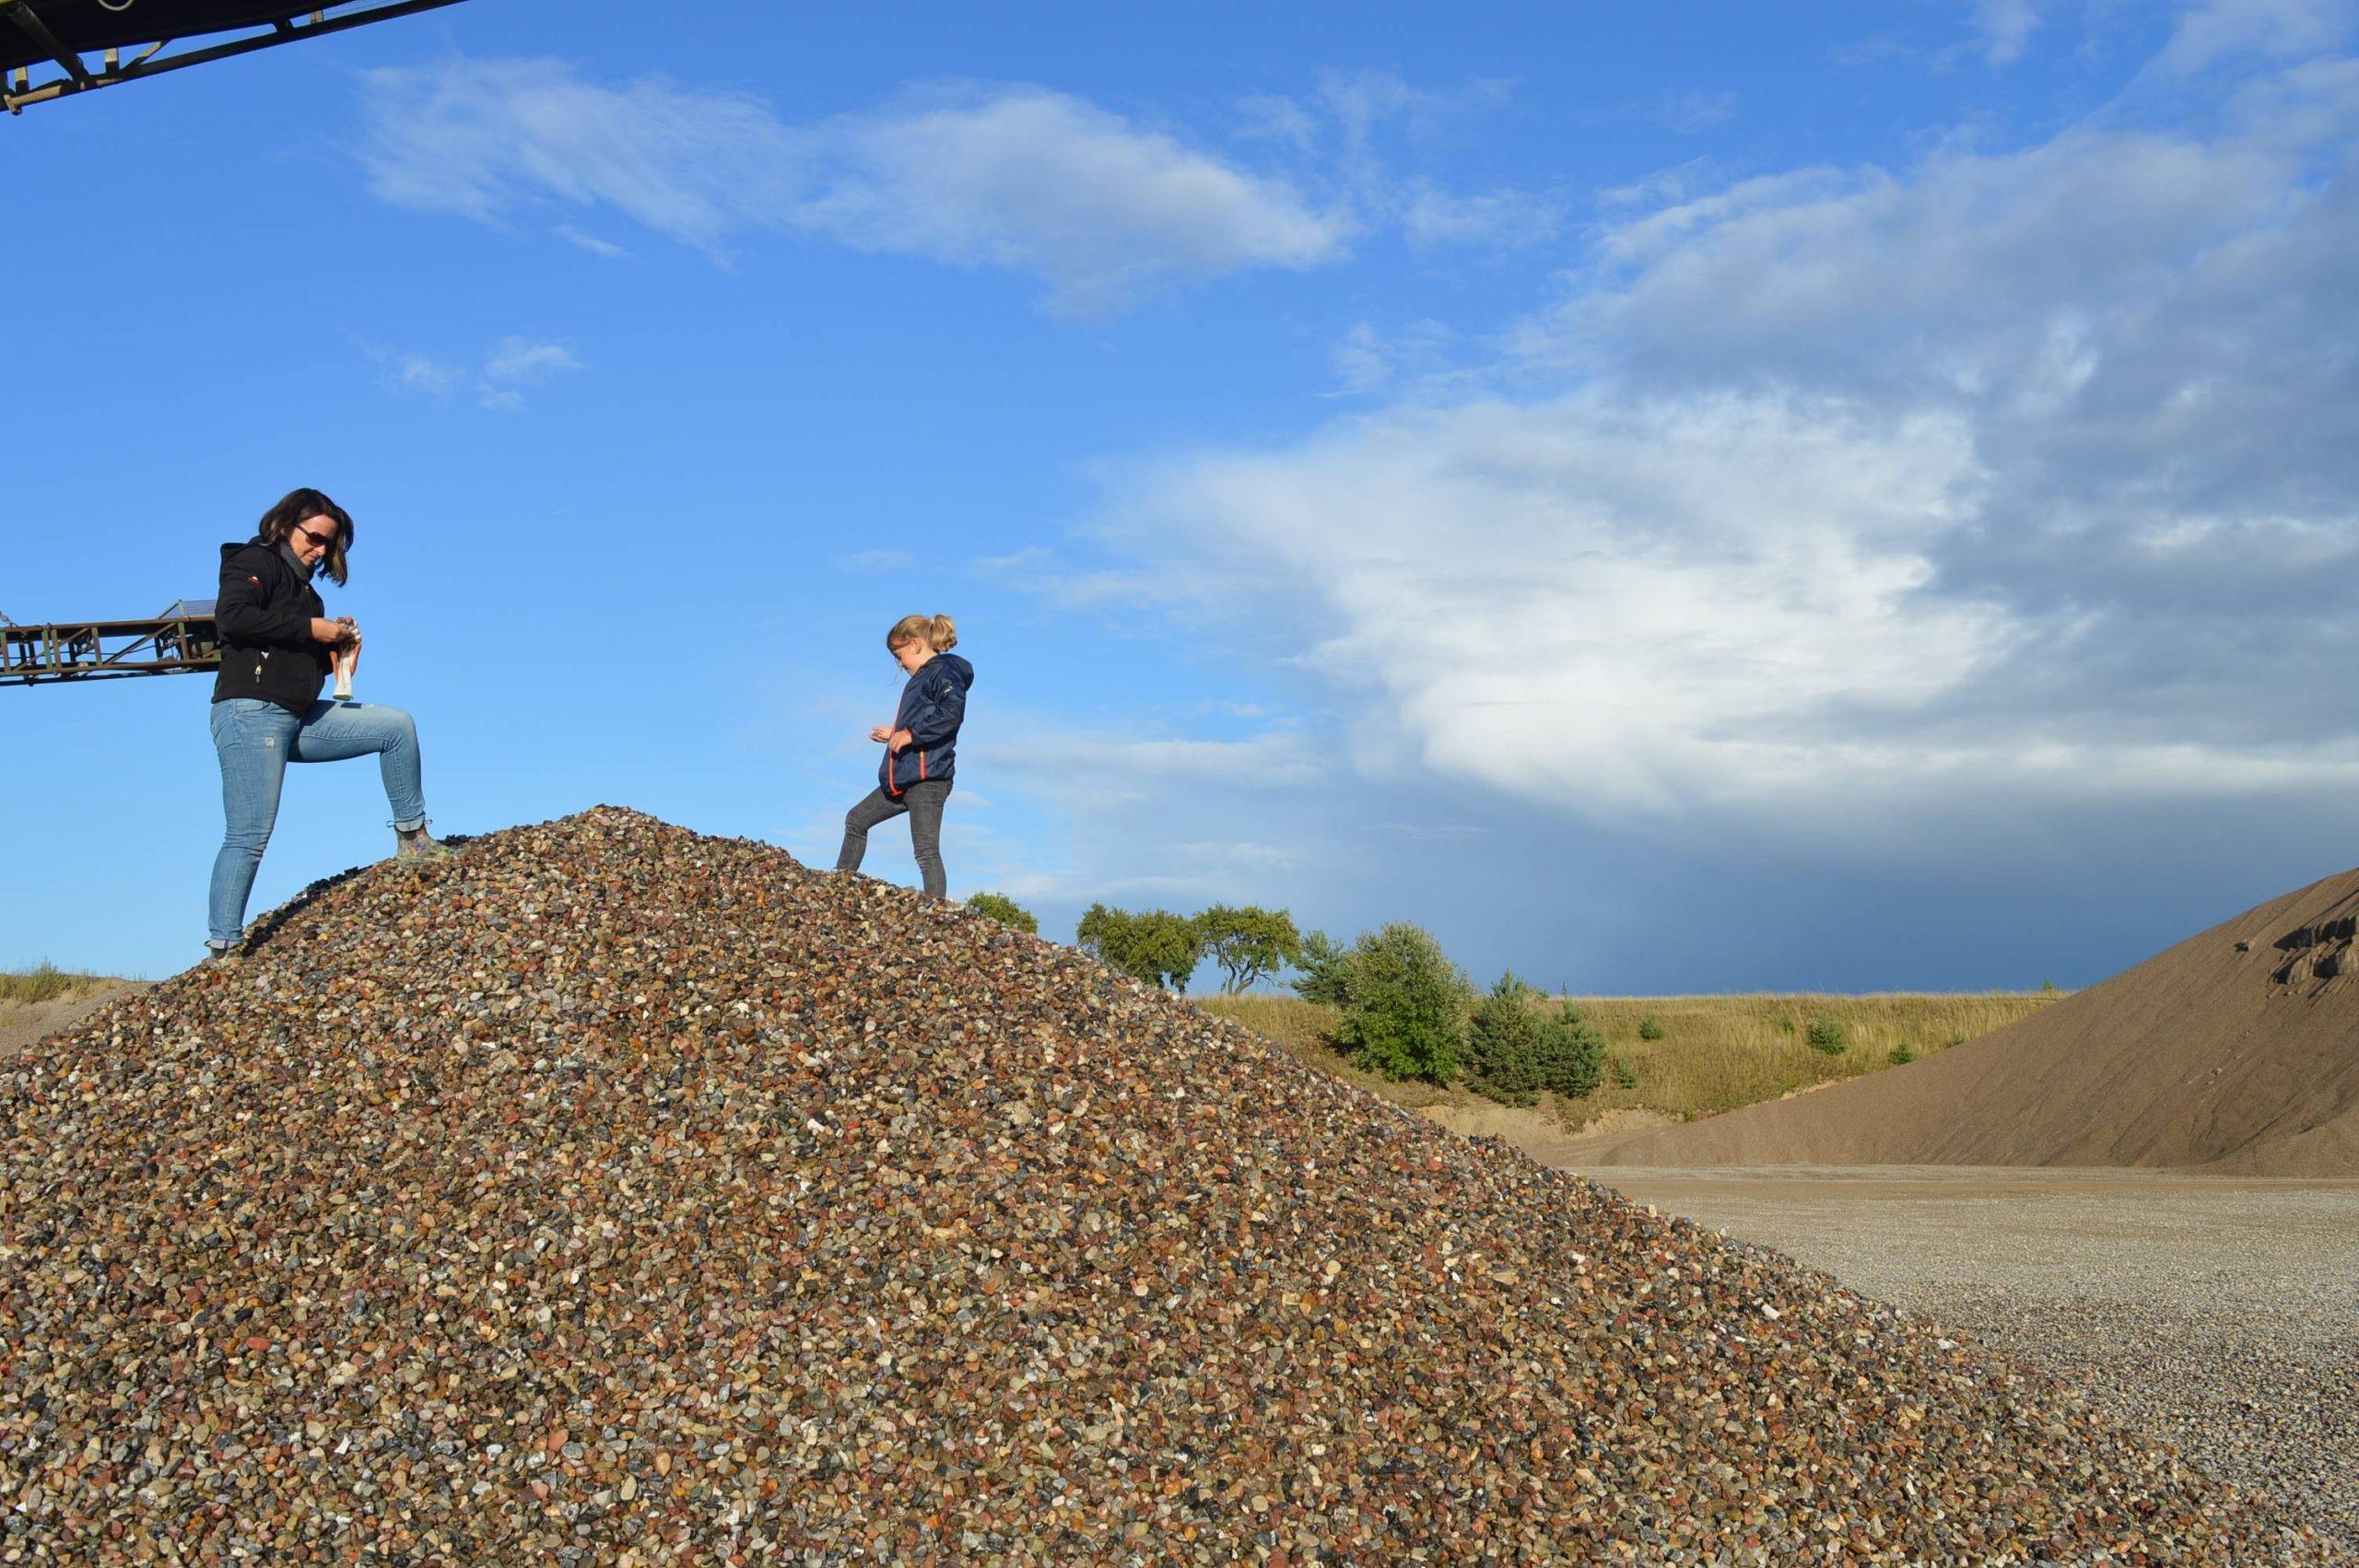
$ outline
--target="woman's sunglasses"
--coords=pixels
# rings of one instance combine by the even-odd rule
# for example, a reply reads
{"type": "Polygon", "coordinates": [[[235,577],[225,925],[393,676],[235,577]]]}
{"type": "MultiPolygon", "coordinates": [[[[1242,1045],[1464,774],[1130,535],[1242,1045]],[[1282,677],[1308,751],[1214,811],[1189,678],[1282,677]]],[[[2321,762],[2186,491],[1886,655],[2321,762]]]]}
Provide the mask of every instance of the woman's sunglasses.
{"type": "Polygon", "coordinates": [[[324,550],[331,548],[335,542],[336,536],[334,532],[323,535],[299,525],[294,531],[318,548],[324,550]]]}

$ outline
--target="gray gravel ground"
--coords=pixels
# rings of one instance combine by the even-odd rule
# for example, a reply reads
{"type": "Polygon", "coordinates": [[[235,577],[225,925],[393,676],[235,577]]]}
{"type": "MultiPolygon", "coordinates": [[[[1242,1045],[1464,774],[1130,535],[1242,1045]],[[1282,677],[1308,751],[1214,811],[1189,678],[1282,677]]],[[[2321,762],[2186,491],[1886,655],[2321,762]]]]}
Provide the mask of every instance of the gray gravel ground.
{"type": "Polygon", "coordinates": [[[1977,1337],[2081,1394],[2120,1422],[2172,1444],[2217,1478],[2271,1495],[2309,1519],[2359,1562],[2359,1185],[2244,1181],[2140,1172],[1895,1169],[1616,1169],[1584,1172],[1632,1197],[1790,1254],[1855,1288],[1977,1337]]]}

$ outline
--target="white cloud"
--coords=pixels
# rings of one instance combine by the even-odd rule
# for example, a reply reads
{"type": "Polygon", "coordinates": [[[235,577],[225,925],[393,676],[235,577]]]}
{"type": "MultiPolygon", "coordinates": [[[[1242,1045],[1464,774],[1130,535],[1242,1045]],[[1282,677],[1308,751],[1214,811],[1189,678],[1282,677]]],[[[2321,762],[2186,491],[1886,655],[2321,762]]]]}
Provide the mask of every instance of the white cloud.
{"type": "Polygon", "coordinates": [[[1341,212],[1314,210],[1286,181],[1239,170],[1071,96],[1028,88],[944,89],[874,114],[833,122],[825,135],[831,168],[823,188],[797,208],[796,220],[861,248],[917,253],[960,264],[987,263],[1036,272],[1050,279],[1064,304],[1087,309],[1116,303],[1143,286],[1168,278],[1208,277],[1250,266],[1307,267],[1339,256],[1354,225],[1341,212]]]}
{"type": "Polygon", "coordinates": [[[1695,135],[1718,127],[1734,117],[1739,100],[1734,92],[1708,92],[1697,88],[1666,94],[1660,104],[1658,116],[1667,128],[1683,135],[1695,135]]]}
{"type": "Polygon", "coordinates": [[[502,340],[485,361],[484,373],[492,382],[523,384],[542,384],[556,376],[581,369],[580,361],[568,347],[557,344],[535,343],[511,335],[502,340]]]}
{"type": "Polygon", "coordinates": [[[472,393],[478,406],[499,412],[515,413],[526,406],[522,387],[543,384],[559,375],[580,370],[581,364],[567,346],[513,336],[505,337],[486,354],[478,369],[421,354],[361,343],[362,351],[380,366],[383,384],[396,392],[447,401],[464,392],[472,393]]]}
{"type": "Polygon", "coordinates": [[[381,380],[388,389],[407,395],[421,395],[438,399],[450,397],[465,380],[465,372],[461,367],[440,361],[428,355],[395,350],[363,344],[362,349],[380,368],[381,380]]]}
{"type": "Polygon", "coordinates": [[[1412,241],[1426,245],[1451,244],[1511,249],[1537,244],[1554,239],[1563,227],[1566,211],[1558,199],[1513,189],[1459,194],[1444,191],[1426,180],[1410,181],[1402,199],[1400,221],[1412,241]]]}
{"type": "MultiPolygon", "coordinates": [[[[1419,246],[1526,247],[1555,237],[1567,216],[1561,195],[1510,187],[1457,190],[1429,168],[1472,122],[1507,99],[1508,83],[1479,79],[1436,90],[1383,72],[1331,75],[1301,100],[1264,96],[1241,104],[1238,139],[1276,165],[1254,170],[1178,132],[1039,85],[949,82],[909,92],[873,110],[800,124],[781,120],[758,98],[654,77],[619,83],[591,79],[559,59],[453,60],[365,74],[368,133],[360,152],[376,194],[397,205],[501,224],[535,211],[612,212],[720,257],[750,231],[779,230],[819,236],[859,249],[1024,272],[1045,279],[1057,310],[1100,313],[1152,289],[1259,268],[1302,270],[1337,263],[1367,229],[1393,225],[1419,246]]],[[[602,257],[626,252],[569,220],[549,231],[602,257]]],[[[1728,105],[1698,95],[1680,111],[1699,126],[1728,105]]]]}
{"type": "Polygon", "coordinates": [[[817,232],[855,247],[1033,272],[1048,280],[1061,306],[1101,310],[1148,286],[1262,266],[1306,268],[1340,256],[1355,226],[1344,213],[1315,207],[1284,179],[1248,171],[1074,97],[1033,87],[957,85],[910,97],[874,111],[803,126],[784,123],[758,99],[653,77],[616,86],[586,78],[559,60],[463,60],[367,74],[370,131],[363,154],[378,195],[398,205],[493,220],[543,205],[613,209],[675,240],[717,252],[747,228],[817,232]]]}
{"type": "Polygon", "coordinates": [[[1982,42],[1985,60],[1993,66],[2010,64],[2021,56],[2031,34],[2036,30],[2041,19],[2035,0],[1974,0],[1973,22],[1982,42]]]}
{"type": "Polygon", "coordinates": [[[559,224],[552,227],[551,232],[581,249],[606,259],[619,259],[627,257],[630,253],[623,247],[569,224],[559,224]]]}
{"type": "Polygon", "coordinates": [[[2230,55],[2252,53],[2282,59],[2313,54],[2340,46],[2352,30],[2354,8],[2350,0],[2187,0],[2172,39],[2157,64],[2165,72],[2189,75],[2230,55]]]}
{"type": "Polygon", "coordinates": [[[1364,396],[1398,389],[1402,385],[1442,381],[1449,378],[1448,357],[1460,342],[1456,333],[1438,321],[1421,320],[1389,336],[1368,322],[1355,323],[1330,351],[1330,365],[1339,383],[1332,396],[1364,396]]]}
{"type": "Polygon", "coordinates": [[[1394,773],[1405,763],[1545,801],[1613,813],[1678,809],[1742,790],[1812,789],[1837,731],[1856,766],[1896,766],[1896,758],[1869,755],[1875,724],[1961,684],[2009,648],[2014,629],[1997,608],[1926,602],[1932,545],[1968,520],[1964,501],[1976,477],[1966,431],[1941,417],[1877,421],[1849,409],[1722,397],[1645,405],[1579,395],[1534,407],[1489,403],[1355,423],[1289,454],[1201,459],[1142,476],[1133,521],[1144,536],[1171,532],[1297,599],[1297,623],[1333,628],[1309,657],[1347,695],[1362,767],[1394,773]]]}
{"type": "MultiPolygon", "coordinates": [[[[1907,170],[1789,170],[1647,209],[1603,228],[1562,305],[1533,319],[1497,384],[1556,379],[1553,395],[1424,397],[1274,451],[1203,452],[1136,469],[1117,497],[1114,534],[1138,571],[1250,641],[1274,621],[1325,629],[1308,664],[1327,680],[1364,778],[1451,778],[1588,816],[1749,819],[1860,836],[1884,825],[2066,803],[2288,800],[2359,784],[2359,694],[2291,677],[2359,658],[2340,584],[2359,563],[2359,449],[2349,427],[2359,334],[2349,256],[2359,252],[2359,69],[2316,60],[2222,93],[2207,133],[2079,127],[2012,153],[1944,144],[1907,170]]],[[[1348,370],[1379,385],[1379,338],[1347,341],[1348,370]]]]}

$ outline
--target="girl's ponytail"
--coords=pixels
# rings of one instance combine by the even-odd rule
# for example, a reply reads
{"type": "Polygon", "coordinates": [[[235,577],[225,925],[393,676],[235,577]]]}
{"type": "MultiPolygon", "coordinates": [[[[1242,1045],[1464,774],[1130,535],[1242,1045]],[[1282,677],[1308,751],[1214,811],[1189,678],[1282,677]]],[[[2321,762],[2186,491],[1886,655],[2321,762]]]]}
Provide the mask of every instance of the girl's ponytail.
{"type": "Polygon", "coordinates": [[[922,641],[938,653],[954,647],[957,639],[954,619],[946,614],[933,615],[912,614],[902,617],[889,629],[886,640],[888,650],[896,650],[913,641],[922,641]]]}

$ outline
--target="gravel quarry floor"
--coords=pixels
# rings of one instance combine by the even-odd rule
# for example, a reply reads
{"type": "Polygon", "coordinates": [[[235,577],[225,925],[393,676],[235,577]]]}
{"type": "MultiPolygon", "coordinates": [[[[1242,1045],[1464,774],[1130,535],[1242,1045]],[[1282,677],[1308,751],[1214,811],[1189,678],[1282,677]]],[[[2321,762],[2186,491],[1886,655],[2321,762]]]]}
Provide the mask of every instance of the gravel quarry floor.
{"type": "Polygon", "coordinates": [[[2177,1446],[2210,1474],[2266,1494],[2304,1516],[2359,1562],[2359,1183],[2253,1181],[2134,1171],[1903,1167],[1725,1167],[1699,1170],[1626,1167],[1583,1172],[1635,1199],[1789,1254],[1867,1295],[1889,1301],[2011,1354],[2128,1426],[2177,1446]]]}

